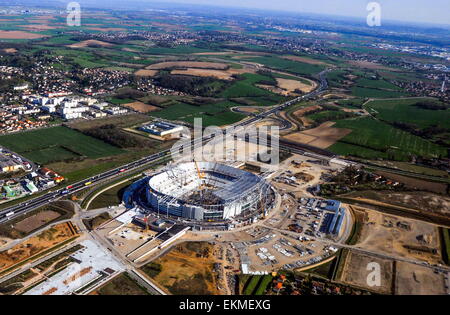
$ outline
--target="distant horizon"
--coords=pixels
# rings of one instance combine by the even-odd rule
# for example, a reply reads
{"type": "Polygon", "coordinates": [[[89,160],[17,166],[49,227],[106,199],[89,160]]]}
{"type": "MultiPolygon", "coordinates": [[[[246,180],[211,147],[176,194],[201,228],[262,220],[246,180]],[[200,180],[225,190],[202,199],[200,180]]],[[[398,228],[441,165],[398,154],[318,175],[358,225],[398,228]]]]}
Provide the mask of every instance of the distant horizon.
{"type": "MultiPolygon", "coordinates": [[[[148,0],[133,0],[124,2],[120,0],[74,0],[84,6],[92,8],[127,9],[131,10],[136,9],[145,9],[150,8],[152,4],[157,5],[189,5],[222,8],[264,11],[279,13],[306,14],[337,17],[366,20],[369,13],[366,9],[367,4],[375,1],[369,0],[315,0],[314,2],[303,0],[280,0],[275,4],[268,0],[148,0]],[[144,4],[141,8],[132,4],[144,4]]],[[[380,3],[382,11],[382,22],[391,22],[424,25],[450,26],[450,0],[433,0],[432,7],[423,0],[397,0],[393,2],[389,0],[378,0],[374,2],[380,3]]],[[[17,5],[21,2],[31,4],[38,6],[45,6],[52,3],[66,5],[69,0],[50,0],[46,1],[28,0],[18,0],[14,3],[3,4],[6,0],[0,0],[0,5],[12,6],[17,5]]]]}
{"type": "MultiPolygon", "coordinates": [[[[268,0],[162,0],[135,0],[138,2],[153,3],[210,5],[208,6],[235,8],[256,9],[272,11],[298,13],[329,15],[339,16],[353,18],[360,18],[365,20],[368,14],[366,7],[368,3],[374,1],[364,0],[316,0],[312,2],[309,0],[280,0],[275,3],[268,0]]],[[[433,0],[433,5],[431,5],[424,0],[397,0],[393,2],[389,0],[378,0],[382,8],[382,19],[389,21],[416,23],[437,24],[450,25],[450,0],[433,0]]]]}

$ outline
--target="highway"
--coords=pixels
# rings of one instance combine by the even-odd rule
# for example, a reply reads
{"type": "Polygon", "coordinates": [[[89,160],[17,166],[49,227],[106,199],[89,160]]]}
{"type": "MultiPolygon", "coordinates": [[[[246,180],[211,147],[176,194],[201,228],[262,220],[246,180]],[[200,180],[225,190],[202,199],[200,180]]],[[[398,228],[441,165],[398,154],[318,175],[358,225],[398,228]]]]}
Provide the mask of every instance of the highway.
{"type": "MultiPolygon", "coordinates": [[[[68,186],[45,194],[10,207],[4,209],[0,211],[0,224],[25,214],[50,202],[57,200],[64,196],[87,188],[93,185],[133,171],[155,162],[170,154],[171,149],[167,149],[111,170],[101,173],[68,186]]],[[[325,70],[318,74],[320,82],[319,88],[307,94],[295,98],[272,108],[251,118],[233,125],[225,129],[224,132],[237,128],[247,126],[265,118],[305,99],[317,96],[328,88],[328,83],[326,79],[326,73],[330,70],[325,70]]],[[[196,145],[212,139],[215,135],[209,135],[204,137],[192,140],[192,145],[196,145]]]]}

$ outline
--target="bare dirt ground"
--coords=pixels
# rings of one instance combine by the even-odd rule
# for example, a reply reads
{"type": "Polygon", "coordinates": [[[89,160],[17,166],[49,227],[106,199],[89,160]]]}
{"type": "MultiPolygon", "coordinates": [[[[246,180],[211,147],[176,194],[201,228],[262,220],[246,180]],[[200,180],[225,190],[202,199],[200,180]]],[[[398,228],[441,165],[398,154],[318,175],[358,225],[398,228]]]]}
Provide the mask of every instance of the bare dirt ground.
{"type": "Polygon", "coordinates": [[[57,245],[58,244],[71,238],[75,235],[69,223],[62,223],[48,229],[36,236],[30,238],[6,251],[0,252],[0,272],[5,270],[12,266],[33,256],[57,245]]]}
{"type": "Polygon", "coordinates": [[[448,216],[450,213],[450,198],[445,196],[426,192],[411,192],[373,191],[367,192],[368,191],[356,192],[345,195],[357,199],[367,199],[377,201],[381,203],[389,204],[405,208],[426,212],[430,212],[444,216],[448,216]]]}
{"type": "Polygon", "coordinates": [[[141,69],[134,73],[137,76],[139,76],[146,77],[144,76],[151,77],[155,76],[158,72],[157,70],[151,70],[141,69]]]}
{"type": "Polygon", "coordinates": [[[217,287],[216,280],[213,274],[213,265],[216,261],[213,254],[214,246],[210,244],[202,242],[188,242],[176,246],[163,256],[153,262],[161,265],[161,272],[154,277],[155,281],[169,290],[172,294],[219,294],[217,287]]]}
{"type": "Polygon", "coordinates": [[[447,192],[447,184],[443,183],[429,181],[416,178],[412,178],[407,176],[400,175],[382,171],[376,171],[375,173],[383,176],[391,180],[400,182],[404,183],[406,187],[416,189],[424,190],[433,192],[445,195],[447,192]]]}
{"type": "Polygon", "coordinates": [[[277,86],[267,85],[257,85],[257,86],[268,90],[274,93],[286,96],[293,95],[298,95],[295,90],[299,90],[303,93],[307,93],[311,91],[316,87],[316,83],[310,80],[309,80],[311,84],[306,84],[300,81],[296,80],[280,78],[276,78],[277,86]]]}
{"type": "Polygon", "coordinates": [[[27,233],[28,233],[39,228],[39,227],[44,225],[48,222],[53,220],[61,216],[58,212],[54,211],[42,211],[44,212],[40,212],[35,215],[28,217],[21,221],[15,224],[15,229],[22,232],[27,233]]]}
{"type": "Polygon", "coordinates": [[[289,55],[287,56],[283,56],[284,59],[287,59],[292,61],[296,61],[309,64],[320,65],[330,65],[326,63],[321,61],[305,57],[295,56],[289,55]]]}
{"type": "Polygon", "coordinates": [[[281,87],[271,85],[257,84],[256,86],[260,88],[265,89],[273,93],[281,95],[287,96],[288,94],[286,90],[279,88],[281,87]]]}
{"type": "Polygon", "coordinates": [[[178,75],[176,74],[187,75],[195,76],[210,77],[214,77],[223,80],[233,80],[232,75],[230,72],[226,71],[211,69],[210,69],[209,69],[187,68],[189,69],[177,70],[173,70],[172,69],[171,74],[178,75]]]}
{"type": "Polygon", "coordinates": [[[334,122],[326,122],[317,127],[301,132],[296,132],[286,136],[283,138],[293,141],[304,143],[325,149],[332,145],[350,133],[351,133],[351,129],[337,128],[333,128],[334,122]]]}
{"type": "Polygon", "coordinates": [[[30,31],[41,31],[50,30],[54,29],[61,28],[61,26],[56,26],[41,24],[37,25],[19,25],[19,27],[24,28],[30,31]]]}
{"type": "Polygon", "coordinates": [[[158,107],[151,105],[146,104],[142,102],[137,101],[137,102],[128,103],[123,105],[124,106],[132,109],[141,113],[146,113],[154,111],[159,109],[158,107]]]}
{"type": "Polygon", "coordinates": [[[228,51],[230,52],[225,51],[223,52],[207,52],[195,53],[192,55],[201,55],[199,56],[206,55],[227,55],[234,52],[228,51]]]}
{"type": "Polygon", "coordinates": [[[365,211],[368,219],[363,225],[358,245],[358,247],[400,257],[412,258],[433,263],[441,263],[439,237],[437,228],[432,224],[396,216],[388,215],[368,209],[357,207],[357,209],[365,211]]]}
{"type": "Polygon", "coordinates": [[[243,107],[237,107],[240,111],[248,113],[258,113],[262,111],[260,107],[252,107],[247,106],[243,107]]]}
{"type": "Polygon", "coordinates": [[[75,48],[82,48],[94,45],[100,45],[98,46],[108,47],[112,46],[112,44],[101,41],[95,40],[84,40],[86,41],[81,41],[81,42],[69,45],[66,47],[75,48]]]}
{"type": "Polygon", "coordinates": [[[285,79],[281,78],[277,78],[276,80],[279,87],[287,91],[288,94],[293,93],[297,88],[297,90],[301,90],[303,93],[307,93],[311,91],[315,88],[315,83],[311,80],[312,84],[310,85],[309,85],[297,80],[285,79]]]}
{"type": "Polygon", "coordinates": [[[312,106],[304,107],[298,110],[293,113],[294,116],[299,117],[303,116],[308,113],[316,110],[320,110],[322,107],[318,105],[314,105],[312,106]]]}
{"type": "Polygon", "coordinates": [[[2,50],[6,53],[10,53],[12,54],[17,53],[17,49],[13,48],[6,48],[2,50]]]}
{"type": "Polygon", "coordinates": [[[261,121],[257,123],[256,124],[256,128],[260,128],[266,126],[280,126],[281,124],[280,122],[272,119],[266,119],[261,121]]]}
{"type": "Polygon", "coordinates": [[[327,93],[329,94],[324,94],[322,98],[325,99],[331,99],[329,98],[336,99],[350,99],[352,98],[348,95],[343,93],[327,93]]]}
{"type": "Polygon", "coordinates": [[[146,69],[153,70],[157,70],[171,68],[194,68],[209,69],[224,70],[228,68],[228,65],[223,63],[206,62],[186,61],[174,61],[172,62],[164,62],[153,64],[147,67],[146,68],[146,69]]]}
{"type": "Polygon", "coordinates": [[[40,38],[47,37],[46,35],[38,34],[22,31],[2,31],[4,30],[0,31],[0,39],[36,39],[40,38]]]}
{"type": "Polygon", "coordinates": [[[411,264],[404,262],[397,262],[396,273],[395,294],[400,295],[441,295],[446,294],[445,284],[445,280],[443,275],[439,273],[434,273],[432,269],[421,266],[411,264]]]}
{"type": "Polygon", "coordinates": [[[393,261],[365,255],[353,252],[349,252],[345,261],[340,280],[345,283],[383,294],[391,294],[392,289],[393,271],[393,261]],[[381,281],[380,286],[369,286],[367,279],[372,269],[367,270],[369,263],[378,263],[380,266],[381,281]]]}

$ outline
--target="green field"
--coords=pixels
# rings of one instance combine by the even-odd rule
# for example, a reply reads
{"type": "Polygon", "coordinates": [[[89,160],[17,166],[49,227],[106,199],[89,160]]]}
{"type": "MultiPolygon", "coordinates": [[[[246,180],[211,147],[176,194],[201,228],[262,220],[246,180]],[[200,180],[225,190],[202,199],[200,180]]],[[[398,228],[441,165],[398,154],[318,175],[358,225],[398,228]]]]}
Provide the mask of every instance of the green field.
{"type": "MultiPolygon", "coordinates": [[[[400,99],[398,100],[383,100],[371,101],[366,104],[365,107],[368,111],[376,115],[377,118],[390,122],[402,122],[414,125],[421,129],[436,125],[440,127],[450,129],[450,107],[446,110],[434,110],[424,109],[414,105],[421,101],[431,100],[429,99],[400,99]]],[[[436,99],[435,103],[439,103],[436,99]]]]}
{"type": "MultiPolygon", "coordinates": [[[[136,180],[132,179],[134,180],[127,181],[111,188],[105,191],[93,199],[90,204],[88,210],[93,209],[105,208],[109,206],[115,206],[119,205],[122,201],[122,197],[125,189],[136,180]]],[[[98,192],[96,189],[93,193],[94,194],[98,192]]],[[[99,188],[102,189],[104,188],[99,188]]]]}
{"type": "Polygon", "coordinates": [[[309,115],[305,116],[308,118],[314,121],[324,122],[325,121],[334,121],[347,118],[352,114],[347,112],[341,111],[325,110],[327,111],[323,111],[309,115]]]}
{"type": "Polygon", "coordinates": [[[256,57],[246,58],[245,60],[262,64],[270,68],[281,70],[292,73],[296,74],[305,75],[311,75],[316,74],[320,72],[325,69],[326,66],[309,64],[290,60],[277,57],[269,56],[265,56],[263,57],[256,57]]]}
{"type": "Polygon", "coordinates": [[[450,265],[450,229],[442,227],[439,227],[440,237],[441,237],[442,249],[442,257],[444,261],[447,265],[450,265]]]}
{"type": "Polygon", "coordinates": [[[195,118],[199,117],[203,119],[203,126],[208,126],[212,125],[219,126],[233,123],[243,119],[245,115],[238,113],[231,112],[229,108],[231,107],[238,106],[239,104],[227,101],[214,103],[198,106],[188,104],[179,102],[160,111],[152,112],[151,116],[172,120],[181,120],[192,124],[195,118]]]}
{"type": "Polygon", "coordinates": [[[267,288],[273,279],[274,278],[270,275],[260,276],[252,275],[247,281],[243,290],[243,294],[246,295],[262,295],[266,292],[267,288]]]}
{"type": "Polygon", "coordinates": [[[66,127],[53,127],[44,129],[8,135],[0,136],[0,145],[20,154],[38,163],[43,164],[75,158],[87,158],[94,159],[118,154],[124,152],[120,149],[91,137],[85,135],[79,132],[66,127]]]}
{"type": "Polygon", "coordinates": [[[400,91],[384,90],[372,88],[368,88],[359,86],[356,86],[352,88],[352,95],[356,97],[380,98],[392,98],[408,96],[408,94],[400,91]]]}
{"type": "Polygon", "coordinates": [[[335,103],[342,107],[347,108],[353,109],[357,108],[361,108],[365,101],[363,98],[355,98],[353,99],[341,100],[335,101],[335,103]]]}
{"type": "Polygon", "coordinates": [[[221,97],[229,98],[246,97],[255,97],[262,96],[271,95],[274,94],[264,89],[259,88],[255,86],[258,82],[263,81],[270,81],[275,83],[274,79],[270,77],[258,74],[245,73],[240,76],[244,79],[236,80],[233,84],[220,94],[221,97]]]}
{"type": "Polygon", "coordinates": [[[375,79],[361,78],[356,81],[356,85],[363,87],[378,89],[399,90],[401,90],[400,88],[393,84],[383,79],[375,79]]]}
{"type": "Polygon", "coordinates": [[[447,149],[424,139],[393,127],[387,124],[369,117],[362,117],[364,118],[350,119],[337,121],[333,127],[353,129],[351,133],[327,149],[341,155],[352,155],[360,157],[373,159],[380,158],[386,158],[396,160],[408,160],[411,154],[428,157],[432,157],[447,156],[447,149]]]}

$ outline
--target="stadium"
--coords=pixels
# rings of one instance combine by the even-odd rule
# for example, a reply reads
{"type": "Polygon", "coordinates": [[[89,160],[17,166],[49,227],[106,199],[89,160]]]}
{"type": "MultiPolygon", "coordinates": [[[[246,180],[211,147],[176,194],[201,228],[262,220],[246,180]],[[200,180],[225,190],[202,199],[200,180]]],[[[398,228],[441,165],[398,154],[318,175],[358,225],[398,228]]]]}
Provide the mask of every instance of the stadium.
{"type": "Polygon", "coordinates": [[[255,174],[223,164],[212,162],[187,162],[169,166],[163,171],[149,178],[146,189],[146,200],[151,209],[156,212],[191,220],[216,221],[230,220],[237,217],[243,218],[262,213],[266,213],[271,202],[272,191],[271,187],[265,179],[255,174]]]}

